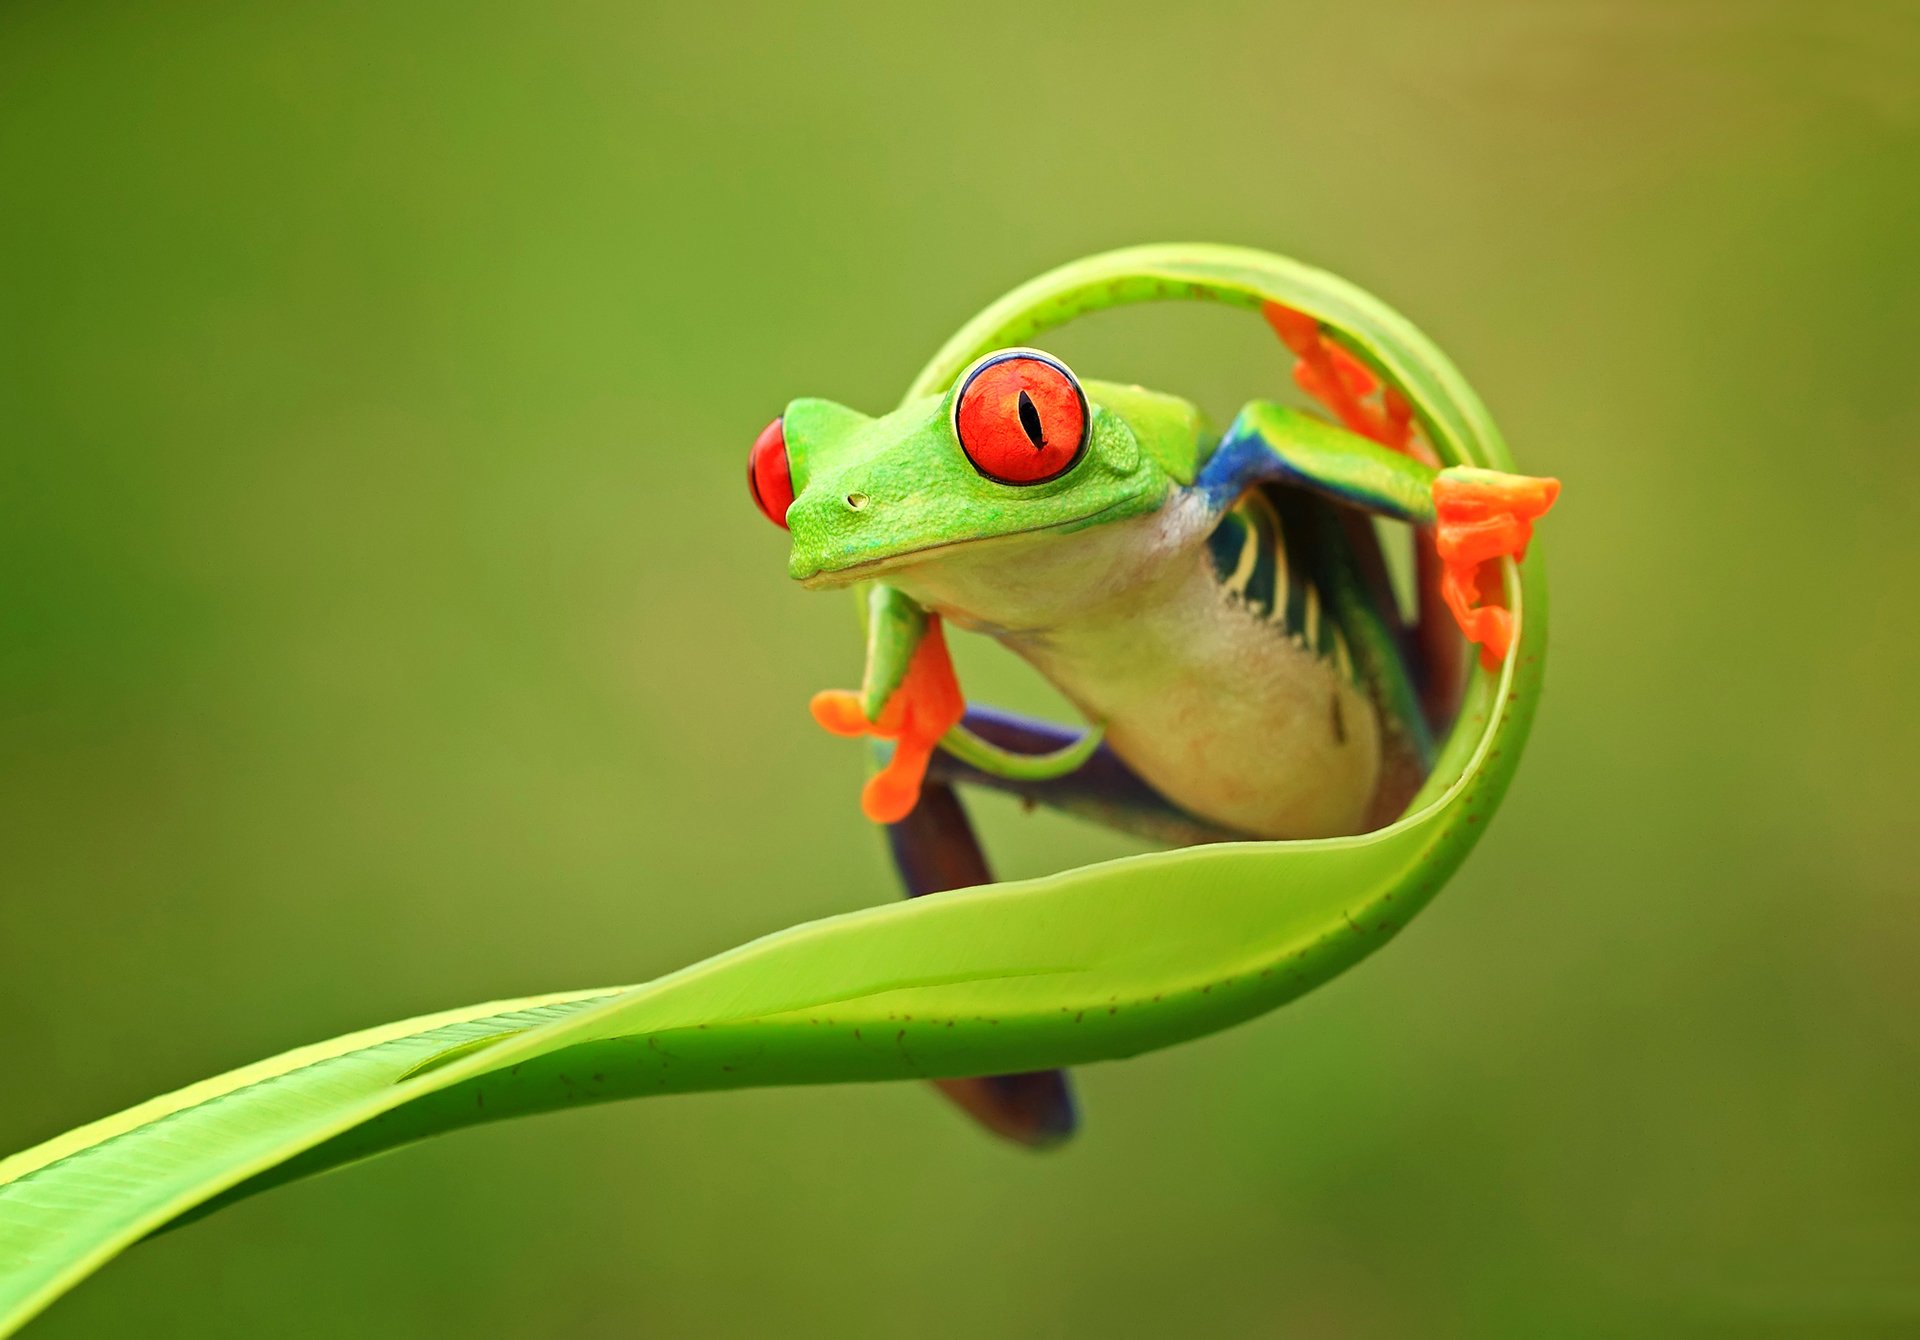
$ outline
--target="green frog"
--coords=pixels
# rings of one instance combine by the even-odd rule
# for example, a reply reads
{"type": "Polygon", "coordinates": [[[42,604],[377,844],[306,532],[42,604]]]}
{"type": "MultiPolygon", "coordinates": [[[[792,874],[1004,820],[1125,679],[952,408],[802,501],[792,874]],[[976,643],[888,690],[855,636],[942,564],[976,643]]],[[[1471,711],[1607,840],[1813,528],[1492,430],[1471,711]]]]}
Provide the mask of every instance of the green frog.
{"type": "MultiPolygon", "coordinates": [[[[1219,434],[1191,401],[1142,387],[1080,378],[1056,355],[1024,345],[988,351],[945,388],[875,417],[823,399],[795,399],[753,444],[748,481],[760,510],[791,533],[789,574],[809,589],[870,583],[863,687],[817,695],[811,710],[827,730],[888,740],[892,752],[861,795],[865,814],[885,826],[910,895],[985,882],[991,877],[953,786],[991,786],[1165,843],[1322,838],[1363,832],[1393,820],[1419,786],[1459,694],[1464,637],[1491,668],[1506,656],[1514,627],[1500,595],[1499,560],[1524,556],[1533,524],[1555,501],[1558,481],[1437,463],[1400,391],[1308,314],[1268,300],[1260,310],[1295,359],[1294,380],[1320,412],[1255,399],[1219,434]],[[1035,667],[1090,723],[1078,732],[965,703],[946,654],[943,623],[991,637],[1035,667]],[[1402,614],[1374,518],[1413,528],[1418,614],[1402,614]]],[[[1063,1078],[1052,1074],[943,1082],[949,1093],[994,1130],[1037,1144],[1062,1137],[1075,1120],[1063,1078]]]]}

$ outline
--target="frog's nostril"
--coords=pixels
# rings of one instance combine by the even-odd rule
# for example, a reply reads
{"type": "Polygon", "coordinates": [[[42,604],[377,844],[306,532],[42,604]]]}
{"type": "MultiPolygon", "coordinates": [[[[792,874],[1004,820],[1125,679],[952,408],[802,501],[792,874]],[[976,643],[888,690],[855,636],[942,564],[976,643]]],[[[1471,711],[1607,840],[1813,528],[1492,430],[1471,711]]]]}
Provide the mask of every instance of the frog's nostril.
{"type": "Polygon", "coordinates": [[[848,507],[855,511],[862,511],[869,505],[870,499],[866,494],[858,492],[846,494],[845,501],[848,507]]]}

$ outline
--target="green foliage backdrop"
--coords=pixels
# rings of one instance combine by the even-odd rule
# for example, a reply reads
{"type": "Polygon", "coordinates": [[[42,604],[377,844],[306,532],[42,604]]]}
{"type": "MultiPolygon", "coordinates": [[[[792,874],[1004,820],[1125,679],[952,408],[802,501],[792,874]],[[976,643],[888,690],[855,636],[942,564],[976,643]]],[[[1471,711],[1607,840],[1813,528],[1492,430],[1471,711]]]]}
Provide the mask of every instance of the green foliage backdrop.
{"type": "MultiPolygon", "coordinates": [[[[1569,480],[1553,520],[1554,665],[1527,764],[1495,830],[1441,901],[1376,961],[1268,1020],[1181,1050],[1084,1073],[1085,1137],[1046,1159],[988,1144],[914,1085],[754,1092],[632,1103],[478,1130],[246,1203],[139,1249],[49,1313],[34,1334],[380,1334],[1043,1335],[1197,1331],[1361,1335],[1656,1329],[1891,1330],[1920,1320],[1912,820],[1920,403],[1908,388],[1920,298],[1920,32],[1896,7],[1590,5],[1079,7],[323,6],[16,4],[0,21],[0,1153],[223,1068],[360,1026],[486,998],[646,978],[769,929],[893,896],[879,847],[857,814],[858,752],[812,729],[806,693],[853,677],[858,653],[844,603],[795,591],[739,477],[750,437],[794,393],[885,407],[957,322],[1011,284],[1072,255],[1146,239],[1204,238],[1264,245],[1339,270],[1401,307],[1446,347],[1490,404],[1523,466],[1569,480]]],[[[1081,370],[1195,394],[1219,414],[1280,382],[1285,361],[1243,315],[1203,309],[1101,317],[1059,343],[1081,370]]],[[[1130,848],[1068,824],[983,806],[1005,873],[1032,874],[1130,848]]],[[[1014,667],[963,646],[962,675],[977,696],[1042,701],[1014,667]]]]}

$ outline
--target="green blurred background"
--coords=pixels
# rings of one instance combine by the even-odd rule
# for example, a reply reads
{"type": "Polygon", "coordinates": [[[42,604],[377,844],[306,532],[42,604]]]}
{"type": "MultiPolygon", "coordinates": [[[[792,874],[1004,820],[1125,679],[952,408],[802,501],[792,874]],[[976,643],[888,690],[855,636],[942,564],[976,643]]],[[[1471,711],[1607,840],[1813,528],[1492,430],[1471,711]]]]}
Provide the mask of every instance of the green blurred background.
{"type": "MultiPolygon", "coordinates": [[[[1450,349],[1498,415],[1523,466],[1568,482],[1551,523],[1554,665],[1532,751],[1499,824],[1445,896],[1381,957],[1280,1014],[1198,1045],[1083,1073],[1084,1136],[1048,1158],[994,1145],[916,1086],[751,1092],[604,1107],[473,1131],[261,1198],[132,1252],[38,1324],[49,1336],[1056,1335],[1912,1334],[1920,1329],[1920,929],[1913,893],[1920,512],[1920,34],[1913,5],[1375,4],[800,6],[83,4],[11,3],[0,22],[0,1151],[284,1047],[446,1005],[645,978],[782,925],[894,896],[881,848],[856,811],[859,753],[810,725],[804,698],[858,672],[850,610],[793,588],[741,478],[752,435],[797,393],[884,408],[952,328],[1000,290],[1080,253],[1147,240],[1259,244],[1327,266],[1386,296],[1450,349]]],[[[1202,310],[1111,314],[1054,342],[1085,371],[1196,395],[1217,414],[1282,385],[1286,361],[1256,321],[1202,310]]],[[[1009,875],[1127,851],[1100,834],[989,803],[984,823],[1009,875]]],[[[965,647],[962,672],[977,697],[1036,701],[1035,686],[991,649],[965,647]]]]}

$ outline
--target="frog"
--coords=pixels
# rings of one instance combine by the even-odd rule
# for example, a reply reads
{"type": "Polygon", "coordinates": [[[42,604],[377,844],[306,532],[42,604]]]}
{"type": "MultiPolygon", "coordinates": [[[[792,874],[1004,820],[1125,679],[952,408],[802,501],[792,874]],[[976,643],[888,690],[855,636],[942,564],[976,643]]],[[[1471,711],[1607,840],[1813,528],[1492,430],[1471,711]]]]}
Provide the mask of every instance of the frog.
{"type": "MultiPolygon", "coordinates": [[[[753,440],[747,471],[753,502],[789,536],[788,575],[806,589],[864,588],[867,654],[860,689],[819,692],[809,709],[827,731],[875,740],[884,761],[860,793],[864,815],[883,827],[907,894],[918,897],[992,881],[959,788],[990,787],[1164,845],[1341,838],[1389,824],[1419,788],[1460,697],[1468,643],[1488,669],[1501,665],[1514,636],[1499,577],[1501,559],[1520,559],[1560,490],[1559,480],[1441,463],[1421,437],[1407,398],[1308,313],[1268,300],[1259,310],[1289,353],[1304,407],[1255,398],[1219,433],[1192,400],[1133,384],[1080,378],[1060,356],[1025,344],[992,349],[943,388],[876,416],[818,397],[795,399],[753,440]],[[990,638],[1029,664],[1086,720],[1074,729],[966,702],[944,640],[947,626],[990,638]],[[1386,550],[1394,528],[1405,528],[1414,591],[1397,590],[1386,550]]],[[[937,1081],[950,1098],[992,1132],[1037,1148],[1059,1143],[1078,1127],[1077,1106],[1061,1071],[937,1081]]]]}

